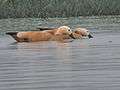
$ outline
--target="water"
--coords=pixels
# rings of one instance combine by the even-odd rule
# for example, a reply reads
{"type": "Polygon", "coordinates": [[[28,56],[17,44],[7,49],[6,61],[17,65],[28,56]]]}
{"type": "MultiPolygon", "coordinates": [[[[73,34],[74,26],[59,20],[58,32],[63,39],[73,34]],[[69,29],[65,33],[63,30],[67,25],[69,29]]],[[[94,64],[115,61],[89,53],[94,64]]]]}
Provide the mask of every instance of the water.
{"type": "Polygon", "coordinates": [[[87,17],[65,18],[51,18],[47,20],[42,20],[38,18],[18,19],[0,19],[0,28],[1,32],[0,39],[0,90],[120,90],[120,39],[119,41],[120,35],[120,16],[112,17],[114,16],[103,16],[99,17],[87,17]],[[67,43],[63,43],[52,41],[45,42],[23,43],[17,43],[9,36],[5,35],[5,32],[10,31],[22,31],[31,30],[38,26],[51,27],[57,27],[61,25],[68,25],[72,28],[80,26],[85,27],[91,31],[94,37],[93,39],[73,40],[75,41],[67,43]]]}

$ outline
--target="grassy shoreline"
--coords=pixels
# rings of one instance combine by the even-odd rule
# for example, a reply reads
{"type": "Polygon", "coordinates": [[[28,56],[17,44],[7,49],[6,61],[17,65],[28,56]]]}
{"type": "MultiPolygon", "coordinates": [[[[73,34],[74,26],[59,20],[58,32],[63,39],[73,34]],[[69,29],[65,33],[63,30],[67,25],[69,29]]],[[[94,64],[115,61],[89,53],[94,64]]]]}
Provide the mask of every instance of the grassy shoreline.
{"type": "Polygon", "coordinates": [[[33,17],[38,18],[61,17],[69,17],[86,16],[93,16],[110,15],[120,15],[120,0],[0,0],[0,18],[35,18],[33,17]]]}

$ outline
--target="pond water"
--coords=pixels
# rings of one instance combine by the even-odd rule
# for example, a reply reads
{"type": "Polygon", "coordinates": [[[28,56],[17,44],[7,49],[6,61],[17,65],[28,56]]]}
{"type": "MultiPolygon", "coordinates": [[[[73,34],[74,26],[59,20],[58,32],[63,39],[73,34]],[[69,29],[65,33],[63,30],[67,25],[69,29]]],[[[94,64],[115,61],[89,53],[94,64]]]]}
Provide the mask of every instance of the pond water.
{"type": "Polygon", "coordinates": [[[44,20],[37,18],[29,18],[9,19],[1,19],[0,22],[0,90],[120,90],[120,16],[104,16],[98,17],[93,16],[91,17],[82,17],[60,18],[51,18],[44,20]],[[5,35],[5,32],[12,31],[26,31],[35,29],[37,27],[57,27],[63,25],[67,25],[73,28],[81,26],[81,27],[85,27],[91,31],[94,38],[90,39],[75,40],[72,42],[67,43],[63,43],[52,41],[43,42],[25,43],[16,43],[12,37],[5,35]]]}

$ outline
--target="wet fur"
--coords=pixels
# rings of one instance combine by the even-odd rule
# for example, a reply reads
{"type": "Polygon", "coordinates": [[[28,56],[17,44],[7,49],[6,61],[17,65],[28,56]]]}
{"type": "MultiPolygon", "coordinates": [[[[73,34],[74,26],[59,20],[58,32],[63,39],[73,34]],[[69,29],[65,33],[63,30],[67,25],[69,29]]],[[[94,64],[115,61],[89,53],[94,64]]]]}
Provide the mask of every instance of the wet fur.
{"type": "Polygon", "coordinates": [[[66,34],[62,33],[61,35],[61,31],[65,31],[64,30],[60,30],[58,33],[58,27],[56,30],[55,28],[51,30],[38,31],[34,31],[22,32],[9,32],[5,34],[11,35],[17,42],[29,42],[44,41],[52,41],[50,40],[54,41],[56,40],[59,41],[63,41],[63,40],[68,38],[70,36],[68,35],[65,33],[66,34]]]}

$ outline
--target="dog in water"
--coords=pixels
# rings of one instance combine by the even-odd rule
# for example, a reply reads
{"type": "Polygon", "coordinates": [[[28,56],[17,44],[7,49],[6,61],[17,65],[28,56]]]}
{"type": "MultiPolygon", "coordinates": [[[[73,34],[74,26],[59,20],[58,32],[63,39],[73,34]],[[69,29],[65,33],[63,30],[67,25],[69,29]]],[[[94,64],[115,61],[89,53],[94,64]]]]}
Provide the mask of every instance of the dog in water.
{"type": "Polygon", "coordinates": [[[72,30],[67,26],[61,26],[61,27],[50,30],[38,31],[30,31],[16,32],[7,32],[6,34],[10,35],[18,42],[30,42],[45,41],[62,41],[66,39],[71,38],[76,39],[73,37],[72,30]]]}
{"type": "Polygon", "coordinates": [[[83,37],[93,38],[93,37],[89,31],[90,30],[88,30],[85,28],[76,28],[72,34],[72,36],[76,39],[80,39],[85,38],[83,37]]]}

